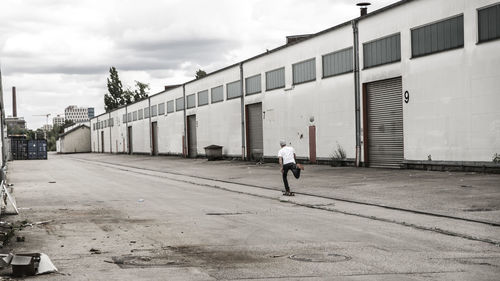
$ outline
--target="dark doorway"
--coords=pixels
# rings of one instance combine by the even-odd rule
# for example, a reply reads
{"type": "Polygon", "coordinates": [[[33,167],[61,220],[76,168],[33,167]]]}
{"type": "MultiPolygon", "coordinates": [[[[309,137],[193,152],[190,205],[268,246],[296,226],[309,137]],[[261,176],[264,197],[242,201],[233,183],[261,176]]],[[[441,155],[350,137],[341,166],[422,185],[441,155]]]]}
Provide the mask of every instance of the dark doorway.
{"type": "Polygon", "coordinates": [[[246,117],[247,131],[246,129],[247,137],[247,159],[257,161],[263,157],[263,131],[262,108],[262,103],[257,103],[255,104],[251,104],[246,106],[246,117]]]}
{"type": "Polygon", "coordinates": [[[187,121],[188,141],[188,157],[192,158],[196,158],[197,156],[197,147],[196,126],[196,115],[192,115],[187,117],[187,121]]]}
{"type": "Polygon", "coordinates": [[[157,154],[158,156],[158,131],[157,122],[152,122],[152,130],[151,134],[152,140],[152,155],[156,156],[157,154]]]}

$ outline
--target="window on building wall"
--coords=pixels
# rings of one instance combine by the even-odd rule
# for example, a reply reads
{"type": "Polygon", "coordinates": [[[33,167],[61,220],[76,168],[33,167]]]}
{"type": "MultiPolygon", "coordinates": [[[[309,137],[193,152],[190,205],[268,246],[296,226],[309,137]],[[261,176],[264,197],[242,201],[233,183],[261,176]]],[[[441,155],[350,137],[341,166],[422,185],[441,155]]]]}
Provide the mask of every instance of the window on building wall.
{"type": "Polygon", "coordinates": [[[132,112],[132,117],[133,121],[137,121],[138,115],[137,116],[137,111],[133,111],[135,112],[132,112]]]}
{"type": "Polygon", "coordinates": [[[197,93],[198,97],[198,106],[200,106],[207,105],[209,101],[208,98],[208,90],[204,90],[197,93]]]}
{"type": "Polygon", "coordinates": [[[127,118],[128,122],[132,122],[132,113],[128,113],[127,116],[127,118]]]}
{"type": "Polygon", "coordinates": [[[114,126],[113,118],[110,118],[109,121],[109,126],[112,127],[114,126]]]}
{"type": "Polygon", "coordinates": [[[500,38],[500,2],[491,6],[478,9],[478,39],[479,43],[485,42],[493,40],[500,38]]]}
{"type": "Polygon", "coordinates": [[[167,101],[167,113],[173,113],[175,111],[174,106],[174,100],[169,100],[171,101],[167,101]]]}
{"type": "Polygon", "coordinates": [[[94,122],[93,127],[94,132],[96,129],[96,125],[95,127],[96,124],[94,122]]]}
{"type": "Polygon", "coordinates": [[[127,121],[127,115],[125,114],[123,114],[122,118],[122,122],[125,124],[127,121]]]}
{"type": "Polygon", "coordinates": [[[363,44],[363,64],[364,68],[368,68],[382,65],[395,62],[401,61],[401,57],[400,34],[398,33],[393,35],[371,41],[363,44]]]}
{"type": "Polygon", "coordinates": [[[246,78],[245,81],[245,89],[246,95],[250,95],[254,94],[261,93],[261,74],[259,74],[246,78]]]}
{"type": "Polygon", "coordinates": [[[162,103],[158,104],[158,115],[164,115],[165,113],[165,103],[162,103]]]}
{"type": "Polygon", "coordinates": [[[180,111],[184,110],[184,98],[182,97],[176,99],[176,111],[180,111]]]}
{"type": "Polygon", "coordinates": [[[236,98],[241,96],[241,87],[240,80],[233,82],[227,84],[226,87],[227,95],[227,99],[229,99],[236,98]]]}
{"type": "Polygon", "coordinates": [[[195,94],[191,94],[186,97],[187,101],[187,107],[188,109],[193,108],[197,107],[196,106],[196,99],[195,94]]]}
{"type": "Polygon", "coordinates": [[[138,112],[138,120],[142,120],[143,118],[143,109],[139,109],[138,112]]]}
{"type": "Polygon", "coordinates": [[[153,105],[152,107],[151,105],[151,110],[150,114],[151,112],[151,117],[156,117],[157,115],[157,105],[153,105]]]}
{"type": "Polygon", "coordinates": [[[143,111],[144,111],[144,118],[149,118],[149,112],[150,114],[149,107],[145,107],[143,111]]]}
{"type": "Polygon", "coordinates": [[[266,72],[266,91],[272,90],[285,87],[285,68],[283,67],[278,69],[266,72]]]}
{"type": "Polygon", "coordinates": [[[223,90],[223,86],[222,85],[217,87],[211,88],[211,103],[213,103],[220,102],[224,100],[223,90]]]}
{"type": "Polygon", "coordinates": [[[349,73],[353,71],[353,47],[348,48],[344,49],[324,55],[322,57],[322,62],[323,78],[330,77],[342,74],[349,73]]]}
{"type": "Polygon", "coordinates": [[[463,15],[459,15],[454,17],[436,22],[412,29],[411,32],[411,40],[412,56],[413,58],[453,49],[464,47],[464,32],[463,15]]]}
{"type": "Polygon", "coordinates": [[[294,85],[308,82],[316,80],[316,71],[315,58],[300,62],[292,65],[293,79],[293,83],[294,85]]]}

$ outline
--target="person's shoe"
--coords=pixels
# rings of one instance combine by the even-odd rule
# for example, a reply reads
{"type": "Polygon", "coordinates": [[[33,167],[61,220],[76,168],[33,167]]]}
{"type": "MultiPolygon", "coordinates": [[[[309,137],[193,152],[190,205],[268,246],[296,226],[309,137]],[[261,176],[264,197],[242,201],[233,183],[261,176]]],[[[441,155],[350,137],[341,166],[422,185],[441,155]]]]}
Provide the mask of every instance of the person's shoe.
{"type": "Polygon", "coordinates": [[[301,164],[297,164],[297,166],[300,170],[304,170],[304,166],[301,164]]]}

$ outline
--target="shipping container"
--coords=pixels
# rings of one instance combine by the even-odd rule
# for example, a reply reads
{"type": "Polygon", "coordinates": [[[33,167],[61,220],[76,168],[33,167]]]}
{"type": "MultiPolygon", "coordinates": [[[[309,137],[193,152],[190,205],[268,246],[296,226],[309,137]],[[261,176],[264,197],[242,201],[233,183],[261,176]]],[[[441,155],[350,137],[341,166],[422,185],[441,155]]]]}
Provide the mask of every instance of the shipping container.
{"type": "Polygon", "coordinates": [[[26,158],[30,160],[43,159],[47,159],[47,144],[46,140],[31,140],[29,141],[28,142],[28,158],[26,158]]]}
{"type": "Polygon", "coordinates": [[[23,137],[11,137],[10,141],[11,147],[12,160],[24,160],[28,158],[28,149],[27,144],[28,146],[28,141],[23,137]]]}

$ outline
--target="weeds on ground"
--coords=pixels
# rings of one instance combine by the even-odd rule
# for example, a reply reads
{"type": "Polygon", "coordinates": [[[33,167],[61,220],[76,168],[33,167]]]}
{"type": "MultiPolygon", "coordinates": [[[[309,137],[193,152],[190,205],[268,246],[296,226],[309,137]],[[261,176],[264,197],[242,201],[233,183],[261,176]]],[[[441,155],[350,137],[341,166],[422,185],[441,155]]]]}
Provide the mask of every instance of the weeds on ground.
{"type": "Polygon", "coordinates": [[[334,151],[331,156],[331,165],[334,166],[343,166],[345,165],[345,161],[347,157],[346,155],[346,151],[343,149],[341,145],[337,143],[337,147],[334,151]]]}

